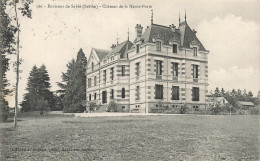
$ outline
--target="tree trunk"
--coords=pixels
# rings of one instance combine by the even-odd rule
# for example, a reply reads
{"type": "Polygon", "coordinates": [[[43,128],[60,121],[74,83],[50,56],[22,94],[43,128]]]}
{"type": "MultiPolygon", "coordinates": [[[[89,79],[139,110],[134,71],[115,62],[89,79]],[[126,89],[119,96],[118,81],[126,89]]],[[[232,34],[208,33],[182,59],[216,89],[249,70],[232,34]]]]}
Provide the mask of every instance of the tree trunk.
{"type": "Polygon", "coordinates": [[[20,30],[19,21],[18,23],[17,9],[16,2],[15,4],[15,13],[16,23],[18,31],[16,32],[18,32],[17,35],[17,54],[16,52],[17,56],[16,69],[16,79],[15,94],[15,107],[14,122],[14,127],[17,127],[17,118],[18,102],[18,93],[19,77],[19,63],[20,65],[19,58],[20,60],[19,55],[19,46],[20,48],[19,43],[20,39],[19,38],[20,30]]]}
{"type": "Polygon", "coordinates": [[[4,104],[3,100],[4,96],[3,91],[3,54],[1,49],[0,52],[0,117],[1,121],[4,121],[3,118],[2,119],[4,112],[3,114],[4,110],[4,104]]]}

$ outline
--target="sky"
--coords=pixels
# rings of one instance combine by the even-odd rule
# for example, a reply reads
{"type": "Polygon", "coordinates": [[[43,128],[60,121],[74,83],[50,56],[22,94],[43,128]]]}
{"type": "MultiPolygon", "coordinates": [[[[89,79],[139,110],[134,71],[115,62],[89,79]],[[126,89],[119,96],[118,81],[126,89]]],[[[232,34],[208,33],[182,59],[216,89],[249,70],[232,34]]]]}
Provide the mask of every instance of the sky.
{"type": "MultiPolygon", "coordinates": [[[[182,20],[184,20],[184,14],[186,9],[188,25],[197,31],[197,36],[206,49],[210,51],[209,56],[209,90],[213,90],[217,87],[227,90],[238,89],[244,89],[252,91],[255,96],[260,89],[260,13],[260,4],[259,0],[232,0],[228,1],[220,0],[211,1],[201,0],[197,1],[177,0],[144,0],[140,1],[134,0],[121,1],[81,0],[44,0],[46,1],[35,0],[31,6],[32,12],[32,19],[30,19],[20,16],[21,30],[21,44],[20,55],[23,60],[21,67],[22,70],[19,88],[19,102],[21,102],[25,93],[26,84],[29,73],[34,65],[39,67],[44,63],[50,75],[51,89],[54,91],[58,89],[56,82],[61,82],[61,73],[66,71],[66,65],[71,59],[76,58],[77,53],[81,47],[88,58],[90,53],[91,47],[106,49],[110,49],[111,45],[116,43],[118,37],[120,42],[127,40],[127,33],[129,28],[131,42],[135,39],[135,25],[140,24],[145,28],[150,25],[151,9],[153,9],[154,17],[154,23],[168,26],[172,24],[178,25],[179,12],[182,20]],[[145,8],[104,8],[101,6],[121,6],[135,5],[146,6],[145,8]],[[69,8],[48,8],[48,5],[57,5],[70,6],[69,8]],[[90,8],[82,8],[85,5],[99,5],[98,9],[90,8]],[[71,8],[77,5],[81,5],[81,8],[71,8]]],[[[15,72],[11,65],[7,77],[12,85],[8,88],[14,88],[15,80],[15,72]]],[[[11,107],[14,106],[14,95],[7,98],[11,107]]],[[[11,55],[11,61],[15,59],[15,55],[11,55]]]]}

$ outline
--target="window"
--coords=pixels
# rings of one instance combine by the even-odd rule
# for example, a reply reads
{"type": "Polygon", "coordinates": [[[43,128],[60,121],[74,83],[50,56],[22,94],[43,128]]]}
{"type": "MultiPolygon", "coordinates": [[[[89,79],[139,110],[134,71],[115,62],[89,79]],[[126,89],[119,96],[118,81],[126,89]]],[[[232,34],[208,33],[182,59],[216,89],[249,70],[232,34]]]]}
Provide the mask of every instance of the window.
{"type": "Polygon", "coordinates": [[[162,75],[162,61],[156,60],[156,75],[162,75]]]}
{"type": "Polygon", "coordinates": [[[136,89],[136,100],[140,100],[140,86],[137,86],[136,89]]]}
{"type": "Polygon", "coordinates": [[[172,63],[173,75],[175,77],[179,76],[178,75],[178,63],[172,63]]]}
{"type": "Polygon", "coordinates": [[[94,63],[92,61],[92,71],[94,71],[94,63]]]}
{"type": "Polygon", "coordinates": [[[122,88],[122,98],[125,98],[125,88],[122,88]]]}
{"type": "Polygon", "coordinates": [[[125,76],[125,65],[122,65],[122,76],[125,76]]]}
{"type": "Polygon", "coordinates": [[[122,109],[125,109],[125,106],[122,106],[122,109]]]}
{"type": "Polygon", "coordinates": [[[193,78],[198,78],[198,65],[193,65],[193,78]]]}
{"type": "Polygon", "coordinates": [[[136,76],[139,76],[140,74],[140,69],[139,69],[140,67],[140,63],[138,63],[140,62],[136,63],[136,76]]]}
{"type": "Polygon", "coordinates": [[[163,85],[155,85],[155,99],[163,99],[163,85]]]}
{"type": "Polygon", "coordinates": [[[197,47],[193,47],[193,52],[194,56],[197,56],[197,47]]]}
{"type": "Polygon", "coordinates": [[[91,101],[91,94],[89,94],[89,101],[91,101]]]}
{"type": "Polygon", "coordinates": [[[114,68],[112,66],[111,71],[111,80],[114,80],[114,68]]]}
{"type": "Polygon", "coordinates": [[[98,94],[94,93],[94,100],[96,100],[96,95],[98,94]]]}
{"type": "Polygon", "coordinates": [[[88,78],[88,87],[91,87],[91,78],[88,78]]]}
{"type": "Polygon", "coordinates": [[[107,92],[106,91],[102,91],[102,103],[107,103],[107,92]]]}
{"type": "Polygon", "coordinates": [[[97,77],[95,75],[94,80],[94,86],[98,85],[97,84],[97,77]]]}
{"type": "Polygon", "coordinates": [[[106,82],[106,70],[104,70],[103,73],[103,79],[105,85],[106,82]]]}
{"type": "Polygon", "coordinates": [[[179,100],[179,86],[173,86],[172,89],[172,100],[179,100]]]}
{"type": "Polygon", "coordinates": [[[156,41],[156,51],[161,51],[161,42],[160,41],[156,41]]]}
{"type": "Polygon", "coordinates": [[[136,53],[140,53],[139,52],[140,47],[138,43],[136,46],[136,53]]]}
{"type": "Polygon", "coordinates": [[[192,101],[199,101],[199,88],[197,87],[193,87],[192,90],[192,101]]]}
{"type": "Polygon", "coordinates": [[[110,98],[113,99],[114,99],[114,89],[111,89],[110,98]]]}
{"type": "Polygon", "coordinates": [[[174,43],[172,47],[173,53],[177,53],[177,45],[175,44],[174,43]]]}

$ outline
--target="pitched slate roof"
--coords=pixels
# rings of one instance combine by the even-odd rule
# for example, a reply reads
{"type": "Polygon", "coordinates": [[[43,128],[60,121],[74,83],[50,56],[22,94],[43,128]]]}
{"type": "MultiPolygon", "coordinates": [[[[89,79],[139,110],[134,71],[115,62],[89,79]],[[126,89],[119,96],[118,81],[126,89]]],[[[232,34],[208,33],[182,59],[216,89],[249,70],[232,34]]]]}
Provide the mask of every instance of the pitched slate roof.
{"type": "Polygon", "coordinates": [[[151,24],[145,31],[141,37],[141,39],[145,42],[153,42],[153,38],[159,38],[164,41],[163,42],[164,44],[169,45],[169,43],[171,40],[175,40],[180,42],[181,46],[186,48],[190,48],[190,43],[195,40],[196,41],[197,41],[199,46],[200,46],[199,50],[203,51],[207,51],[199,40],[196,35],[191,29],[187,23],[188,22],[181,22],[180,25],[179,29],[176,29],[175,32],[172,31],[170,27],[160,25],[156,24],[151,24]]]}
{"type": "Polygon", "coordinates": [[[105,50],[94,48],[92,48],[93,51],[94,49],[96,53],[100,60],[101,60],[110,54],[115,53],[125,54],[126,52],[126,50],[130,49],[133,45],[133,43],[129,41],[124,41],[126,42],[123,42],[119,44],[110,51],[109,50],[105,50]]]}
{"type": "Polygon", "coordinates": [[[174,38],[176,38],[178,42],[179,40],[180,42],[180,33],[178,32],[173,32],[170,27],[154,24],[152,24],[149,28],[148,27],[142,36],[141,39],[143,39],[145,43],[146,42],[153,42],[153,38],[158,38],[162,40],[164,44],[169,45],[169,41],[174,38]]]}
{"type": "Polygon", "coordinates": [[[238,101],[239,104],[247,106],[255,106],[252,102],[240,101],[238,101]]]}
{"type": "Polygon", "coordinates": [[[206,50],[202,44],[199,40],[196,35],[191,29],[187,23],[188,22],[184,22],[180,23],[180,28],[184,27],[184,36],[182,40],[182,46],[186,48],[190,48],[190,43],[195,40],[197,41],[200,47],[199,50],[206,51],[206,50]]]}
{"type": "Polygon", "coordinates": [[[109,52],[111,53],[116,53],[125,54],[126,50],[130,49],[133,45],[133,43],[127,40],[128,41],[123,42],[119,44],[115,47],[112,49],[113,50],[109,52]]]}
{"type": "Polygon", "coordinates": [[[96,53],[100,60],[102,60],[105,56],[109,54],[109,51],[108,50],[104,50],[100,49],[92,48],[93,51],[94,49],[96,53]]]}

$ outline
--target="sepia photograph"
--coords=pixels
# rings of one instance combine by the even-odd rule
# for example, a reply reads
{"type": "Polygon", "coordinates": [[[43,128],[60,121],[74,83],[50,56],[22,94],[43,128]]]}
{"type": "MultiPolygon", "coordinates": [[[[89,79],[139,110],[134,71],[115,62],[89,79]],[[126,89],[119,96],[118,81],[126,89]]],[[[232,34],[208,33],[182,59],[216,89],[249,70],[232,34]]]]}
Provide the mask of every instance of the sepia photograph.
{"type": "Polygon", "coordinates": [[[0,161],[75,161],[79,160],[144,161],[170,160],[185,161],[204,161],[235,160],[256,161],[260,160],[260,122],[259,118],[260,98],[260,0],[160,0],[43,0],[0,0],[1,25],[0,36],[0,161]]]}

